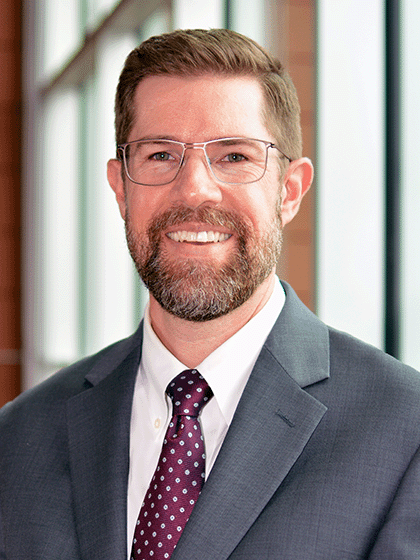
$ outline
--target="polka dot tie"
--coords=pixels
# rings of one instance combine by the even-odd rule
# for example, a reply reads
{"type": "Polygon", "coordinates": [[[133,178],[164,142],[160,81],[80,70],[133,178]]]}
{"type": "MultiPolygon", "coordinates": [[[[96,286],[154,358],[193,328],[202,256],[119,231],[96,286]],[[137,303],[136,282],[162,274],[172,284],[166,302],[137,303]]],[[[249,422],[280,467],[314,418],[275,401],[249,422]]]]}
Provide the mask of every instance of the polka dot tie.
{"type": "Polygon", "coordinates": [[[196,369],[183,371],[169,384],[166,391],[172,400],[173,408],[173,415],[166,434],[157,467],[142,505],[135,530],[131,556],[132,560],[165,560],[170,558],[193,509],[204,483],[205,471],[205,462],[204,443],[198,418],[200,411],[213,395],[207,383],[196,369]]]}

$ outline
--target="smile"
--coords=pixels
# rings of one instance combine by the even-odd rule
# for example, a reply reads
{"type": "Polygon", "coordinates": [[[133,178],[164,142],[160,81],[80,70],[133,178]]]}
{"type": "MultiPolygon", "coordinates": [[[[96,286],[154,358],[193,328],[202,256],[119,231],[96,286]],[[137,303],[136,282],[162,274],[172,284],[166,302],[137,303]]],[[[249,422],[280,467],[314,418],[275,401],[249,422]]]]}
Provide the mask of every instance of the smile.
{"type": "Polygon", "coordinates": [[[180,242],[211,243],[216,243],[225,241],[231,237],[231,234],[214,231],[203,231],[195,232],[182,230],[184,231],[180,231],[168,232],[167,235],[168,237],[176,242],[180,242]]]}

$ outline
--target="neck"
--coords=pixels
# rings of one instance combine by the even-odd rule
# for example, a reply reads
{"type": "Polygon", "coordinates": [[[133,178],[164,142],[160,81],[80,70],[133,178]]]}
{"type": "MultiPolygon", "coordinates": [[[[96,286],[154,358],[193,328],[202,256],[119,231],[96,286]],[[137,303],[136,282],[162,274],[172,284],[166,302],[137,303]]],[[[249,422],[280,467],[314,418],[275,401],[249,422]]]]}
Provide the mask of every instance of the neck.
{"type": "Polygon", "coordinates": [[[149,307],[151,324],[156,334],[168,350],[182,363],[189,368],[195,368],[209,355],[238,331],[261,310],[268,300],[273,292],[275,275],[274,270],[267,279],[261,284],[250,298],[242,306],[226,315],[210,321],[202,322],[194,322],[181,319],[165,311],[151,294],[149,307]]]}

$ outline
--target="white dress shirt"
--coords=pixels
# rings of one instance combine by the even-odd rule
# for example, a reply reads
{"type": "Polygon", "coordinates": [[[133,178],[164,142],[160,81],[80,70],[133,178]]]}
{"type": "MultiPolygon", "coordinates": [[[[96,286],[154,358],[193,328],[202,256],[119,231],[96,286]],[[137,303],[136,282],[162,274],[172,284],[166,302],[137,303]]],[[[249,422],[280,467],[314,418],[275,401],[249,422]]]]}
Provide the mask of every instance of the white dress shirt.
{"type": "MultiPolygon", "coordinates": [[[[153,331],[147,306],[145,311],[142,355],[134,390],[130,437],[130,459],[128,489],[128,559],[130,555],[136,521],[145,495],[159,459],[163,441],[172,413],[172,402],[165,392],[168,383],[181,372],[188,368],[173,356],[153,331]]],[[[203,409],[200,418],[206,451],[206,479],[214,463],[252,369],[266,339],[286,301],[284,291],[277,277],[274,289],[266,304],[249,322],[205,359],[196,369],[203,375],[215,395],[203,409]]]]}

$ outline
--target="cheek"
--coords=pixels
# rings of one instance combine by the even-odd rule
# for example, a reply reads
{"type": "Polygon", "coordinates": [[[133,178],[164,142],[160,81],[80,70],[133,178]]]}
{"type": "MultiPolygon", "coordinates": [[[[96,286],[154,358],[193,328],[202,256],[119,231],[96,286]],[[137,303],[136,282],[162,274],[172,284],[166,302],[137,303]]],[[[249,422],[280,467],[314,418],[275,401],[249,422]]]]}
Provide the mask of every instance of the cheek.
{"type": "Polygon", "coordinates": [[[130,218],[131,224],[138,229],[142,227],[144,228],[153,216],[159,213],[162,209],[161,207],[163,203],[158,193],[144,192],[145,187],[140,186],[139,188],[127,189],[125,200],[126,213],[130,218]]]}
{"type": "Polygon", "coordinates": [[[253,189],[248,195],[245,200],[241,200],[241,205],[238,211],[246,215],[251,222],[254,230],[258,232],[266,232],[268,227],[273,225],[278,219],[281,214],[281,193],[278,188],[274,189],[272,184],[268,184],[265,188],[253,189]]]}

